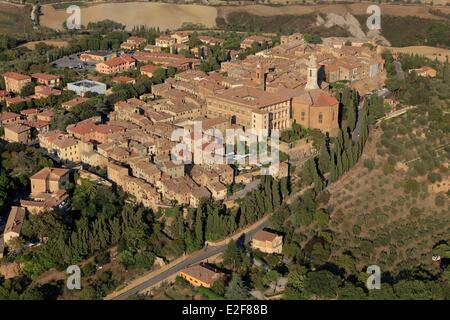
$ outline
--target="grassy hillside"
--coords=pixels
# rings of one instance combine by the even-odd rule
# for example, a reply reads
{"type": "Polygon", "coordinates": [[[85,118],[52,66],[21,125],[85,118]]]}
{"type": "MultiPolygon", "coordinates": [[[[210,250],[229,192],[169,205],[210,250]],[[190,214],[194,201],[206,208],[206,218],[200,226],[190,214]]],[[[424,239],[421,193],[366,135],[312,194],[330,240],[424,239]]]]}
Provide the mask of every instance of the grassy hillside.
{"type": "Polygon", "coordinates": [[[217,18],[216,23],[219,28],[236,31],[259,32],[273,32],[283,34],[290,34],[295,32],[310,33],[318,34],[323,37],[336,36],[349,36],[349,33],[344,29],[339,27],[327,28],[315,25],[316,18],[316,14],[296,15],[283,15],[263,16],[255,15],[245,12],[232,12],[227,16],[226,20],[222,18],[217,18]]]}
{"type": "MultiPolygon", "coordinates": [[[[283,34],[290,34],[294,32],[311,33],[319,34],[323,37],[332,36],[348,36],[349,34],[346,29],[339,27],[328,28],[315,26],[317,13],[301,15],[280,15],[264,16],[252,14],[242,11],[228,13],[226,20],[220,16],[216,21],[218,27],[236,31],[261,32],[273,32],[283,34]]],[[[440,20],[427,19],[413,16],[402,17],[396,16],[382,15],[382,35],[391,42],[392,46],[398,47],[416,45],[425,45],[445,47],[450,47],[450,21],[444,19],[440,20]]],[[[360,23],[363,31],[367,31],[366,23],[367,15],[357,15],[356,17],[360,23]]]]}
{"type": "MultiPolygon", "coordinates": [[[[386,39],[390,41],[392,46],[400,47],[416,45],[425,45],[441,47],[450,47],[450,20],[443,20],[439,21],[412,16],[403,17],[395,16],[383,15],[381,19],[382,34],[386,39]]],[[[357,15],[356,17],[363,28],[363,31],[367,32],[366,22],[367,16],[357,15]]]]}

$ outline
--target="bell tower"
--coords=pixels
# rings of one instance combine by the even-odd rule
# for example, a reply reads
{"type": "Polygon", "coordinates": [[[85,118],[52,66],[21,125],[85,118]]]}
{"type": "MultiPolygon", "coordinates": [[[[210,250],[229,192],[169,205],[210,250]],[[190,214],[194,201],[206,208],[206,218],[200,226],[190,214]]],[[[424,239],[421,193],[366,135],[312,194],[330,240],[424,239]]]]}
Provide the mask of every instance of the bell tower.
{"type": "Polygon", "coordinates": [[[318,67],[316,57],[312,54],[309,58],[307,72],[307,82],[304,89],[308,90],[319,89],[318,82],[318,67]]]}
{"type": "Polygon", "coordinates": [[[265,91],[266,89],[266,73],[263,67],[259,64],[256,66],[255,73],[255,78],[261,87],[261,89],[265,91]]]}

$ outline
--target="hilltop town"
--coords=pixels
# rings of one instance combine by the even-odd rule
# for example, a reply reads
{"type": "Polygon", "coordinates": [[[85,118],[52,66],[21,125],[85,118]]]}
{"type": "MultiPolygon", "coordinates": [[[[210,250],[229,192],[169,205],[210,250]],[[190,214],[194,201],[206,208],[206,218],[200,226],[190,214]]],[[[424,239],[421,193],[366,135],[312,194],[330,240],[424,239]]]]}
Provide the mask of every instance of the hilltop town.
{"type": "MultiPolygon", "coordinates": [[[[21,181],[13,200],[8,200],[8,213],[1,241],[0,256],[21,262],[30,278],[37,279],[45,272],[57,276],[51,270],[76,262],[92,268],[85,272],[92,275],[116,259],[124,269],[164,270],[180,257],[213,247],[223,246],[221,262],[215,264],[215,254],[196,261],[179,270],[175,283],[190,298],[190,284],[205,297],[224,296],[229,299],[242,299],[242,270],[253,265],[262,281],[251,280],[260,289],[252,291],[252,298],[261,299],[285,294],[287,298],[334,297],[310,288],[309,295],[296,293],[278,266],[287,260],[304,261],[297,249],[312,234],[302,228],[312,224],[321,231],[304,245],[312,265],[321,266],[331,237],[327,228],[330,218],[326,189],[357,165],[362,166],[360,159],[367,144],[372,145],[368,130],[379,130],[381,121],[403,115],[415,106],[406,103],[414,94],[400,96],[405,89],[398,85],[392,55],[382,50],[374,40],[349,37],[321,38],[315,35],[296,33],[278,36],[255,34],[238,37],[233,46],[227,45],[227,35],[188,31],[158,32],[145,30],[131,35],[110,33],[102,40],[80,40],[73,48],[57,51],[45,45],[40,50],[47,55],[47,68],[30,65],[28,74],[12,68],[2,74],[0,97],[2,108],[0,120],[4,157],[35,157],[39,160],[21,181]],[[264,143],[277,134],[281,140],[269,142],[270,156],[251,163],[250,141],[264,143]],[[249,245],[251,260],[234,242],[240,235],[249,245]],[[38,259],[41,252],[52,252],[47,264],[38,259]],[[247,141],[242,155],[235,151],[247,141]],[[208,162],[205,155],[212,155],[215,161],[208,162]],[[50,231],[46,224],[58,226],[50,231]],[[230,131],[236,134],[228,141],[230,131]]],[[[420,59],[401,75],[427,82],[439,81],[446,76],[447,64],[420,59]]],[[[83,291],[84,298],[101,298],[113,292],[125,278],[116,279],[110,270],[102,288],[91,285],[95,293],[83,291]]],[[[448,185],[448,175],[443,173],[435,190],[440,195],[448,185]]],[[[110,297],[130,296],[133,289],[127,289],[110,297]]],[[[449,132],[439,124],[434,127],[445,136],[449,132]]],[[[157,298],[162,292],[154,291],[150,295],[157,298]]],[[[66,292],[64,298],[71,298],[74,293],[66,292]]],[[[371,167],[365,158],[363,166],[371,167]]]]}
{"type": "MultiPolygon", "coordinates": [[[[36,143],[59,161],[91,167],[107,169],[107,178],[135,198],[136,203],[155,210],[173,203],[196,207],[204,197],[223,201],[227,196],[227,185],[233,183],[250,183],[258,174],[258,170],[251,169],[235,176],[230,161],[210,165],[196,164],[175,164],[173,151],[177,143],[171,135],[179,127],[192,134],[191,145],[204,149],[214,142],[202,135],[199,142],[194,139],[194,124],[199,121],[203,135],[217,129],[224,136],[227,129],[283,130],[291,128],[294,122],[308,129],[318,129],[332,137],[336,137],[339,130],[339,103],[330,91],[329,82],[348,81],[363,94],[380,88],[383,82],[383,62],[380,54],[354,39],[328,39],[321,45],[307,44],[300,33],[282,37],[280,45],[272,47],[270,37],[250,36],[241,42],[240,49],[251,48],[254,43],[268,48],[242,60],[236,59],[237,52],[230,52],[230,61],[222,62],[220,70],[207,73],[198,69],[201,61],[197,58],[187,58],[172,51],[187,50],[189,39],[189,33],[178,32],[157,37],[154,46],[141,37],[130,37],[119,47],[132,53],[85,51],[78,56],[81,61],[95,63],[95,70],[101,74],[115,75],[111,81],[128,84],[136,82],[135,78],[116,75],[131,69],[139,69],[140,75],[151,78],[160,69],[174,68],[178,72],[161,83],[152,85],[150,92],[139,97],[115,102],[113,110],[104,118],[97,116],[69,125],[64,131],[50,129],[52,109],[22,109],[20,113],[2,112],[5,140],[25,144],[36,143]]],[[[105,84],[86,79],[71,83],[60,89],[60,77],[50,74],[34,74],[30,75],[8,72],[3,74],[6,90],[2,92],[8,108],[30,99],[40,99],[61,95],[61,89],[75,92],[77,97],[61,103],[61,108],[70,109],[86,102],[91,94],[109,94],[105,84]],[[30,83],[34,83],[34,95],[20,96],[30,83]]],[[[65,195],[53,193],[51,202],[35,197],[35,201],[25,199],[21,204],[31,212],[53,209],[64,200],[65,195]]],[[[200,50],[208,50],[207,45],[219,45],[222,40],[200,35],[200,50]]],[[[288,163],[283,162],[278,177],[288,177],[288,163]]]]}

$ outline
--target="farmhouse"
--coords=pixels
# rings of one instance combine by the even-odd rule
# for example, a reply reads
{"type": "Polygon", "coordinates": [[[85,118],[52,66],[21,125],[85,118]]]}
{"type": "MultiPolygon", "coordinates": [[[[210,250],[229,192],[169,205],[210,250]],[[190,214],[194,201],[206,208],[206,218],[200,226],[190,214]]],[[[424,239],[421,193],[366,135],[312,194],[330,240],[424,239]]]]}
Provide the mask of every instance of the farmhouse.
{"type": "Polygon", "coordinates": [[[210,288],[213,286],[214,282],[224,277],[224,273],[218,271],[208,267],[202,264],[197,264],[199,265],[194,265],[186,268],[180,271],[180,276],[186,280],[194,286],[202,286],[206,288],[210,288]]]}
{"type": "Polygon", "coordinates": [[[263,252],[273,254],[273,253],[282,254],[282,243],[283,237],[277,234],[270,232],[266,230],[261,230],[255,234],[252,238],[251,243],[251,248],[259,250],[263,252]]]}

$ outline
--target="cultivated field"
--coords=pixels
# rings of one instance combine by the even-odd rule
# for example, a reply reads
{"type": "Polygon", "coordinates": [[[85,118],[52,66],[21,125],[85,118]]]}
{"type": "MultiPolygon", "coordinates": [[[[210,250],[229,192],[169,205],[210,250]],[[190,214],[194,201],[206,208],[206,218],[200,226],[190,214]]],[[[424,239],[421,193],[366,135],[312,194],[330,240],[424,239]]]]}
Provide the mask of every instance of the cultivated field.
{"type": "Polygon", "coordinates": [[[442,62],[446,61],[447,57],[450,57],[450,50],[442,48],[431,47],[427,46],[411,46],[407,47],[403,47],[401,48],[393,47],[385,47],[382,49],[386,48],[390,50],[391,52],[396,53],[417,54],[433,60],[436,58],[440,61],[442,62]]]}
{"type": "MultiPolygon", "coordinates": [[[[416,148],[427,148],[431,150],[440,142],[430,143],[422,139],[423,131],[419,130],[392,138],[390,143],[395,144],[401,143],[406,151],[395,159],[404,159],[393,168],[393,164],[388,164],[387,154],[381,155],[379,150],[385,150],[382,146],[382,133],[380,128],[377,132],[372,131],[362,158],[356,166],[329,189],[331,196],[327,206],[331,209],[331,227],[335,233],[335,237],[333,246],[336,254],[343,248],[351,252],[360,263],[359,267],[374,264],[379,265],[383,271],[392,271],[406,269],[409,265],[439,267],[431,259],[431,249],[436,242],[447,238],[450,232],[450,215],[448,198],[440,206],[436,202],[437,193],[428,188],[430,184],[425,176],[416,177],[421,189],[416,193],[406,192],[405,181],[411,177],[409,171],[414,162],[409,162],[408,167],[400,164],[417,156],[416,148]],[[374,160],[374,168],[370,170],[363,165],[366,159],[374,160]]],[[[397,126],[402,133],[405,129],[405,120],[397,119],[391,120],[393,126],[397,126]]],[[[448,169],[441,167],[440,172],[444,181],[449,178],[448,169]]],[[[438,158],[446,159],[446,156],[436,154],[438,158]]],[[[434,151],[429,152],[433,159],[434,151]]]]}
{"type": "Polygon", "coordinates": [[[32,28],[30,16],[30,7],[18,6],[4,3],[0,3],[0,34],[22,34],[30,31],[32,28]]]}
{"type": "MultiPolygon", "coordinates": [[[[129,2],[131,3],[104,3],[85,6],[81,7],[81,24],[86,25],[90,22],[94,22],[108,19],[114,21],[124,24],[128,31],[137,25],[145,25],[149,27],[158,27],[163,30],[180,28],[182,24],[186,22],[202,24],[208,27],[214,27],[217,14],[217,9],[213,7],[198,5],[183,5],[156,3],[129,2]]],[[[57,29],[62,29],[62,24],[69,16],[64,9],[56,9],[51,5],[43,5],[42,10],[43,15],[40,19],[41,26],[57,29]]]]}

